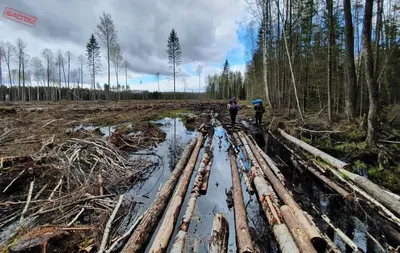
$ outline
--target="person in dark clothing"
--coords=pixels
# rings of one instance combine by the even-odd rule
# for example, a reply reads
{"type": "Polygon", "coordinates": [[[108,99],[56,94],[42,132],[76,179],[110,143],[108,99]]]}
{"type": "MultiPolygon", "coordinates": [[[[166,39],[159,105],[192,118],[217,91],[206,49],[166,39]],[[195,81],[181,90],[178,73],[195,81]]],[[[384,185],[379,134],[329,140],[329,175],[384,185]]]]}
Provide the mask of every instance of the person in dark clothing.
{"type": "Polygon", "coordinates": [[[265,111],[265,109],[262,104],[262,102],[258,102],[260,103],[255,104],[254,108],[256,121],[256,125],[259,126],[261,125],[262,120],[262,116],[265,111]]]}
{"type": "Polygon", "coordinates": [[[234,128],[235,123],[236,119],[236,116],[239,109],[239,107],[235,97],[234,97],[229,101],[228,108],[230,114],[231,122],[232,129],[233,128],[234,128]]]}

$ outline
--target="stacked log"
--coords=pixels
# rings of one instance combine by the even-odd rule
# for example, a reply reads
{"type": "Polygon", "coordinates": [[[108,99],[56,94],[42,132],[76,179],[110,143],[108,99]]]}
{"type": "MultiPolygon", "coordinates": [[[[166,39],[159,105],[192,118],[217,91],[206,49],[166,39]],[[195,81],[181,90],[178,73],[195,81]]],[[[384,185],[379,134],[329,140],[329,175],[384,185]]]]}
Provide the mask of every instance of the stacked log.
{"type": "MultiPolygon", "coordinates": [[[[298,160],[299,161],[296,162],[300,164],[315,176],[327,185],[333,190],[340,194],[344,198],[348,201],[353,201],[354,197],[355,196],[344,189],[328,178],[319,171],[311,166],[307,164],[303,161],[298,160]]],[[[297,160],[294,157],[291,157],[292,162],[297,160]]]]}
{"type": "Polygon", "coordinates": [[[145,248],[160,220],[164,211],[167,206],[182,172],[188,162],[192,152],[195,147],[199,149],[202,144],[203,139],[202,135],[196,139],[193,139],[186,148],[183,153],[180,159],[171,175],[164,185],[161,189],[155,200],[150,207],[146,212],[138,226],[121,252],[144,252],[145,248]]]}
{"type": "Polygon", "coordinates": [[[342,173],[348,177],[357,185],[367,192],[373,198],[380,202],[392,212],[400,218],[400,201],[395,197],[375,184],[366,178],[355,174],[348,171],[351,167],[350,165],[308,144],[288,134],[282,129],[278,129],[282,137],[294,144],[298,146],[324,161],[332,166],[336,168],[342,173]]]}
{"type": "Polygon", "coordinates": [[[254,252],[254,250],[250,233],[247,222],[247,217],[244,202],[240,179],[236,162],[235,157],[233,153],[233,149],[229,149],[229,157],[231,165],[231,170],[233,190],[233,195],[232,193],[233,198],[234,208],[235,226],[236,232],[237,252],[242,253],[249,253],[254,252]]]}
{"type": "MultiPolygon", "coordinates": [[[[305,242],[299,247],[297,246],[294,239],[295,239],[291,234],[287,226],[282,219],[282,215],[278,207],[278,200],[276,195],[270,184],[266,181],[260,168],[260,166],[248,144],[246,139],[241,138],[242,143],[243,143],[248,155],[249,159],[253,165],[251,169],[251,175],[254,179],[253,182],[255,186],[261,206],[267,218],[269,223],[272,227],[274,235],[277,240],[279,245],[282,252],[314,252],[313,247],[307,238],[298,241],[300,243],[305,242]],[[299,251],[304,248],[306,251],[299,251]]],[[[235,138],[239,138],[236,134],[235,138]]]]}
{"type": "Polygon", "coordinates": [[[174,194],[170,204],[165,212],[163,220],[156,236],[151,247],[150,252],[165,252],[168,246],[168,244],[174,230],[174,227],[177,221],[181,207],[183,203],[187,190],[198,156],[204,136],[200,135],[198,142],[188,162],[185,169],[182,174],[180,181],[174,194]]]}
{"type": "Polygon", "coordinates": [[[295,202],[293,198],[269,167],[253,143],[249,139],[246,135],[241,132],[240,131],[239,136],[247,150],[248,156],[251,151],[254,156],[255,161],[259,164],[264,174],[267,178],[271,184],[273,188],[280,198],[290,209],[296,220],[313,245],[315,249],[319,252],[324,252],[326,248],[326,242],[321,236],[316,227],[311,225],[308,221],[301,209],[299,205],[295,202]]]}
{"type": "Polygon", "coordinates": [[[188,202],[187,207],[185,212],[177,234],[174,241],[171,251],[173,253],[177,253],[184,252],[185,242],[189,228],[189,226],[195,210],[197,199],[200,194],[200,189],[203,183],[204,176],[206,172],[206,167],[212,163],[211,158],[210,142],[212,141],[212,137],[206,142],[205,147],[205,152],[200,163],[191,192],[191,194],[188,202]]]}
{"type": "Polygon", "coordinates": [[[218,212],[214,218],[213,225],[213,226],[209,243],[208,250],[209,253],[226,253],[228,249],[229,227],[228,221],[227,220],[223,214],[219,213],[218,212]]]}

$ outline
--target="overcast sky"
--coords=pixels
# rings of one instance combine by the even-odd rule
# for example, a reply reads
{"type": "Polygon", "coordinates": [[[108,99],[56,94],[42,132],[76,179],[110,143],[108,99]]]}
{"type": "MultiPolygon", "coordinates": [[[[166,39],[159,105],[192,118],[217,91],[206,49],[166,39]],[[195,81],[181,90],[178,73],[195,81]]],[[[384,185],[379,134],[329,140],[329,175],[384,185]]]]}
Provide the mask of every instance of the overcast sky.
{"type": "MultiPolygon", "coordinates": [[[[0,19],[1,40],[15,44],[17,38],[22,38],[27,44],[26,52],[31,56],[40,56],[40,52],[45,48],[49,48],[55,53],[60,49],[64,51],[70,50],[75,57],[84,53],[85,47],[90,35],[94,32],[100,16],[103,12],[110,13],[118,32],[119,43],[123,51],[123,56],[130,64],[128,79],[131,89],[142,89],[155,90],[157,86],[154,75],[155,72],[168,73],[168,60],[166,52],[167,39],[171,29],[175,28],[180,40],[182,51],[182,57],[181,76],[177,82],[177,90],[183,90],[183,75],[188,83],[189,90],[198,90],[198,78],[195,72],[198,64],[204,65],[201,85],[203,90],[205,76],[221,71],[225,57],[229,60],[233,70],[244,70],[244,47],[239,35],[243,29],[242,21],[246,19],[247,14],[244,1],[240,0],[110,0],[37,0],[32,1],[12,0],[2,0],[0,4],[2,14],[6,6],[36,16],[38,20],[36,26],[32,28],[4,18],[0,19]]],[[[102,85],[107,79],[105,51],[104,45],[100,43],[102,59],[102,74],[96,80],[102,85]]],[[[161,82],[161,90],[173,90],[173,83],[165,76],[161,82]]],[[[121,72],[120,78],[125,84],[125,75],[121,72]]],[[[112,68],[112,81],[115,85],[115,75],[112,68]]]]}

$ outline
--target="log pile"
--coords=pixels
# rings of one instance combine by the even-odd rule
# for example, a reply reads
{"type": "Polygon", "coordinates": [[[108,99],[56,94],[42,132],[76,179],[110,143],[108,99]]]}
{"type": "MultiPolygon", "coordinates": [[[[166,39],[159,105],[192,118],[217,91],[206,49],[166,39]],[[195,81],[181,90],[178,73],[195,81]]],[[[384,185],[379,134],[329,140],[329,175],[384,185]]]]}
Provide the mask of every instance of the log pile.
{"type": "Polygon", "coordinates": [[[239,135],[240,138],[245,145],[249,157],[251,152],[254,156],[254,161],[257,161],[262,171],[277,194],[282,201],[289,207],[297,222],[302,229],[304,233],[311,242],[316,250],[319,252],[325,251],[326,247],[326,243],[318,231],[316,227],[309,223],[305,215],[298,204],[294,200],[293,198],[281,182],[275,175],[269,167],[265,161],[262,156],[258,151],[255,145],[244,133],[240,132],[239,135]]]}
{"type": "MultiPolygon", "coordinates": [[[[349,171],[352,167],[350,165],[296,138],[288,134],[283,129],[278,129],[282,137],[291,143],[299,147],[313,155],[317,158],[323,161],[323,163],[318,163],[325,169],[330,171],[338,178],[349,186],[349,187],[368,201],[379,208],[389,220],[395,223],[400,227],[400,200],[393,194],[381,188],[366,178],[355,174],[349,171]],[[346,176],[349,180],[345,179],[346,176]]],[[[349,195],[346,196],[346,192],[329,183],[323,175],[318,175],[319,178],[340,194],[348,198],[349,195]]],[[[313,171],[306,167],[308,169],[314,174],[313,171]]]]}
{"type": "Polygon", "coordinates": [[[208,140],[204,146],[205,152],[200,163],[191,192],[191,194],[188,202],[187,207],[185,212],[177,234],[174,240],[171,252],[177,253],[180,252],[184,252],[185,246],[185,242],[188,232],[190,223],[192,219],[195,209],[197,200],[200,194],[200,190],[202,185],[203,185],[207,168],[212,166],[212,154],[211,150],[212,136],[207,139],[208,140]]]}
{"type": "Polygon", "coordinates": [[[202,135],[197,139],[193,139],[186,148],[181,157],[170,177],[165,183],[158,194],[156,198],[141,220],[139,224],[132,235],[127,243],[122,250],[122,252],[140,252],[144,250],[153,233],[156,228],[173,193],[175,187],[180,177],[182,172],[185,168],[190,158],[192,153],[198,153],[202,144],[203,137],[202,135]]]}

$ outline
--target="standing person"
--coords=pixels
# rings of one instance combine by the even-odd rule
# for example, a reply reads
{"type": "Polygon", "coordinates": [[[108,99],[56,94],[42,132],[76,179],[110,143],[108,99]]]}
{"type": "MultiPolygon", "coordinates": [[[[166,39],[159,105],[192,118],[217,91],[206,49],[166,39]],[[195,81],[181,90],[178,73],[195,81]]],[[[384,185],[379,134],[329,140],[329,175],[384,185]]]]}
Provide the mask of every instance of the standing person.
{"type": "Polygon", "coordinates": [[[232,129],[233,129],[235,124],[237,112],[238,112],[239,108],[238,104],[235,97],[231,97],[233,98],[229,101],[228,108],[230,114],[231,122],[232,129]]]}
{"type": "Polygon", "coordinates": [[[265,108],[263,107],[262,100],[260,99],[258,99],[259,102],[255,104],[254,108],[256,121],[256,125],[259,126],[261,125],[262,120],[262,116],[265,111],[265,108]]]}

